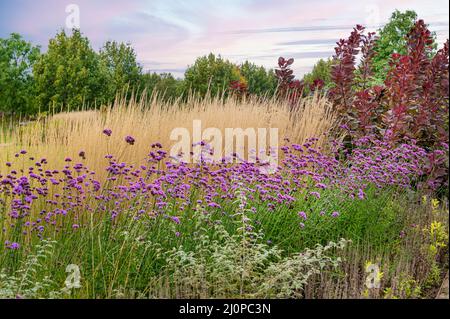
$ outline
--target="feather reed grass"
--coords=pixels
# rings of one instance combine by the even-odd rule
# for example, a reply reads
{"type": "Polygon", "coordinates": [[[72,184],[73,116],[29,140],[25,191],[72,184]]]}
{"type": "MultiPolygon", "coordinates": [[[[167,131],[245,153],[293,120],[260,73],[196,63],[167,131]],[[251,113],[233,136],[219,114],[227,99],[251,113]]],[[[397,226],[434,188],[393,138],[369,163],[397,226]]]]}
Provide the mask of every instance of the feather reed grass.
{"type": "Polygon", "coordinates": [[[138,164],[144,162],[152,143],[160,142],[167,151],[176,141],[170,140],[170,133],[175,128],[186,128],[192,133],[192,120],[201,120],[202,130],[209,127],[219,128],[223,135],[225,128],[278,128],[279,144],[283,143],[283,138],[289,138],[291,142],[301,143],[311,137],[318,137],[323,144],[334,120],[334,115],[328,101],[323,97],[316,95],[300,100],[294,112],[290,111],[291,107],[288,102],[278,101],[274,99],[247,98],[242,100],[222,97],[199,99],[192,96],[183,103],[179,101],[163,102],[157,97],[127,100],[118,97],[113,105],[96,110],[84,110],[60,113],[16,126],[7,123],[7,128],[0,131],[0,174],[5,162],[12,160],[14,154],[23,149],[36,158],[46,158],[54,167],[63,166],[65,157],[77,158],[80,151],[84,151],[86,155],[85,165],[102,175],[105,164],[104,155],[109,154],[120,156],[119,160],[129,163],[138,164]],[[124,138],[129,135],[136,139],[135,145],[130,146],[125,143],[124,138]],[[101,133],[105,128],[111,129],[113,133],[109,138],[101,133]]]}

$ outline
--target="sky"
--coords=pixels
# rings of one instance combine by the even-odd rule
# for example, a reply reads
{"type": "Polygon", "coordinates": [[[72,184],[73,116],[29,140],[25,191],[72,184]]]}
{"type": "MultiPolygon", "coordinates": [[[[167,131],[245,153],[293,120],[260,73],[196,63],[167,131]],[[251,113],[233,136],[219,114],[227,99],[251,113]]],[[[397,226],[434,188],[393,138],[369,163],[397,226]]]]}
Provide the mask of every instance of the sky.
{"type": "Polygon", "coordinates": [[[440,45],[449,37],[449,3],[445,0],[283,0],[100,0],[18,0],[14,1],[0,0],[0,37],[4,38],[13,32],[20,33],[27,40],[41,46],[44,52],[50,38],[63,28],[68,29],[75,25],[89,38],[94,49],[98,50],[105,41],[113,40],[131,43],[145,71],[170,72],[181,78],[187,66],[194,64],[195,58],[212,52],[237,63],[247,60],[274,69],[279,56],[296,59],[293,68],[298,77],[311,70],[318,59],[332,56],[336,40],[347,38],[354,24],[366,25],[369,30],[375,30],[387,22],[392,12],[396,9],[403,11],[408,9],[415,10],[437,35],[440,45]]]}

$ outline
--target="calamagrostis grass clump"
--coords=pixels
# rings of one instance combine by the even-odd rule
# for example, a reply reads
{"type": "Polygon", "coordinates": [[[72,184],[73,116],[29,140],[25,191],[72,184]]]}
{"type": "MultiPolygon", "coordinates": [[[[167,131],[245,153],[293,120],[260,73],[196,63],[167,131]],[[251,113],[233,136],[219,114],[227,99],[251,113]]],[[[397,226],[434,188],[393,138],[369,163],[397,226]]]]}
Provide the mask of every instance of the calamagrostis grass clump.
{"type": "Polygon", "coordinates": [[[19,149],[25,149],[37,157],[44,157],[54,164],[64,164],[62,160],[67,157],[74,158],[82,151],[85,155],[85,164],[99,174],[99,178],[102,179],[105,154],[121,154],[120,160],[129,163],[140,164],[146,157],[149,147],[152,143],[160,142],[167,151],[176,141],[169,140],[173,128],[187,128],[192,133],[193,120],[201,120],[202,130],[210,127],[219,128],[225,137],[225,128],[278,128],[280,141],[285,137],[289,137],[291,141],[301,143],[311,137],[318,137],[322,141],[335,119],[330,106],[325,97],[313,96],[300,101],[294,113],[290,112],[290,105],[285,102],[269,99],[250,98],[242,100],[219,98],[207,98],[203,100],[191,98],[186,102],[163,103],[156,98],[150,100],[144,99],[140,101],[118,99],[111,107],[105,107],[98,111],[84,111],[58,114],[16,127],[9,126],[7,133],[0,130],[0,174],[3,169],[3,164],[13,159],[15,152],[19,149]],[[135,137],[136,147],[124,150],[123,139],[127,136],[135,137]],[[101,132],[106,128],[114,132],[106,144],[101,132]]]}

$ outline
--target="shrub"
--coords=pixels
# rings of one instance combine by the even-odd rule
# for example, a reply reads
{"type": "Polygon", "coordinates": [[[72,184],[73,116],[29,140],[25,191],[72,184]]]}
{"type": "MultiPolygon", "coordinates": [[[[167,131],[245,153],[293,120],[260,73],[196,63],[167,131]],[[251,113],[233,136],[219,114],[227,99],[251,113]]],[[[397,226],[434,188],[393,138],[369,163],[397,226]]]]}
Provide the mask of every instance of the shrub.
{"type": "Polygon", "coordinates": [[[397,143],[406,138],[416,140],[418,144],[430,151],[429,155],[430,167],[428,174],[435,179],[436,184],[445,183],[449,172],[445,154],[448,150],[448,131],[449,75],[448,70],[449,62],[448,41],[437,53],[433,54],[434,43],[432,35],[423,20],[418,20],[406,37],[406,51],[404,55],[397,53],[391,54],[390,69],[382,86],[373,85],[372,60],[377,56],[374,48],[377,39],[373,33],[365,34],[364,26],[356,26],[348,39],[341,39],[335,49],[335,63],[332,67],[331,76],[335,86],[328,92],[336,110],[340,115],[339,121],[340,127],[348,130],[350,138],[374,134],[392,143],[397,143]],[[361,55],[361,62],[357,63],[357,55],[361,55]]]}
{"type": "Polygon", "coordinates": [[[276,246],[263,243],[263,233],[253,231],[246,214],[251,214],[251,210],[245,208],[245,198],[240,197],[240,209],[235,215],[238,228],[236,234],[232,235],[219,223],[214,223],[209,220],[208,213],[199,210],[194,217],[197,222],[193,234],[195,242],[193,249],[188,250],[183,246],[164,252],[159,255],[165,265],[161,273],[151,280],[150,290],[154,297],[175,298],[300,298],[305,285],[310,277],[326,269],[334,269],[340,264],[340,258],[333,256],[333,252],[345,248],[349,241],[342,239],[337,243],[332,242],[324,246],[318,245],[314,248],[283,258],[283,251],[276,246]]]}
{"type": "Polygon", "coordinates": [[[364,27],[358,25],[347,40],[342,39],[338,44],[334,58],[336,63],[332,68],[332,78],[335,86],[330,90],[330,96],[345,125],[357,135],[363,135],[374,133],[388,137],[392,142],[405,137],[417,139],[420,145],[428,147],[438,146],[441,142],[448,143],[448,63],[448,42],[433,56],[433,39],[423,20],[418,20],[407,36],[407,51],[405,55],[394,53],[391,58],[389,71],[383,86],[371,86],[372,71],[371,60],[376,57],[376,53],[373,49],[376,42],[373,33],[364,34],[364,27]],[[362,57],[358,67],[356,59],[359,53],[362,57]]]}
{"type": "Polygon", "coordinates": [[[266,70],[263,66],[258,66],[248,61],[246,61],[240,65],[239,68],[241,74],[244,79],[248,89],[248,93],[251,94],[263,97],[270,97],[274,95],[277,88],[277,79],[273,70],[266,70]]]}
{"type": "MultiPolygon", "coordinates": [[[[45,273],[42,268],[46,259],[51,256],[56,241],[42,240],[43,241],[36,246],[36,253],[30,253],[13,275],[6,273],[4,269],[0,269],[0,299],[11,298],[11,299],[34,298],[39,298],[44,297],[43,292],[53,285],[53,283],[49,275],[40,278],[43,273],[45,273]]],[[[50,293],[47,297],[56,297],[60,293],[55,291],[50,293]]]]}
{"type": "Polygon", "coordinates": [[[140,75],[139,86],[139,90],[138,95],[142,97],[145,93],[149,97],[153,97],[157,96],[160,101],[174,101],[180,98],[184,97],[186,92],[183,92],[183,81],[174,77],[171,73],[164,73],[160,74],[148,72],[144,74],[140,75]]]}

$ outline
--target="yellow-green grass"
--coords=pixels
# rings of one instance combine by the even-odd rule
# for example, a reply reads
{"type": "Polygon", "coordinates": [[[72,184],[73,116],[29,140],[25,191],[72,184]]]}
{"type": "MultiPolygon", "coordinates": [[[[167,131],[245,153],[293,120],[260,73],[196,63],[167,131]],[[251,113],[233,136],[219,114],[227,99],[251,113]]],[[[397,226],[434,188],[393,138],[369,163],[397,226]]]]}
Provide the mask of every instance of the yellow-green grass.
{"type": "Polygon", "coordinates": [[[76,159],[80,151],[84,151],[86,155],[85,165],[98,173],[97,178],[104,179],[105,155],[112,154],[119,157],[119,161],[136,164],[144,162],[152,143],[160,142],[167,151],[176,141],[170,140],[170,134],[174,128],[186,128],[192,133],[193,120],[201,120],[202,129],[212,127],[220,129],[224,137],[224,128],[278,128],[278,134],[281,145],[286,136],[293,142],[300,143],[311,137],[319,137],[320,143],[325,140],[334,120],[334,114],[327,100],[319,96],[313,96],[300,101],[293,112],[290,103],[268,99],[264,100],[252,98],[242,100],[214,98],[201,100],[192,98],[186,103],[175,102],[171,103],[163,103],[157,99],[125,102],[119,98],[114,105],[97,110],[62,113],[14,127],[10,126],[7,131],[0,131],[0,174],[5,168],[4,163],[14,160],[14,154],[23,149],[36,159],[46,158],[52,167],[63,167],[65,158],[70,157],[76,159]],[[136,139],[135,145],[130,146],[125,143],[124,138],[129,135],[136,139]],[[102,132],[106,127],[113,132],[111,137],[106,137],[102,132]]]}

